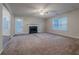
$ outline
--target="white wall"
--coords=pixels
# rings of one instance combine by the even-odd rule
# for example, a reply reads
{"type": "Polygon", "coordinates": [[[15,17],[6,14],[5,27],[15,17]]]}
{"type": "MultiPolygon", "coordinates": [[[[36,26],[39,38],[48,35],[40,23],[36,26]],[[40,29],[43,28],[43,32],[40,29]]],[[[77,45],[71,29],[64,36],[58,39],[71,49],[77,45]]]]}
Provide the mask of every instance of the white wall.
{"type": "MultiPolygon", "coordinates": [[[[2,14],[2,21],[3,19],[4,15],[5,16],[9,17],[10,21],[9,25],[11,26],[9,28],[11,29],[9,31],[5,33],[6,32],[1,31],[2,33],[2,37],[4,38],[5,35],[8,36],[12,37],[15,33],[14,27],[15,25],[14,21],[15,23],[14,16],[10,10],[9,6],[7,5],[2,4],[2,12],[1,10],[2,14]]],[[[3,46],[5,46],[3,45],[10,39],[2,39],[0,42],[2,43],[2,46],[4,48],[3,46]],[[3,43],[4,41],[5,43],[3,43]]],[[[0,25],[2,26],[2,22],[1,20],[0,23],[1,21],[0,25]]],[[[4,30],[2,28],[0,29],[4,30]]],[[[0,43],[0,45],[1,45],[1,44],[0,43]]]]}
{"type": "Polygon", "coordinates": [[[13,14],[11,14],[11,23],[10,28],[10,32],[11,38],[15,33],[15,19],[13,14]]]}
{"type": "Polygon", "coordinates": [[[38,32],[45,32],[45,20],[41,18],[29,17],[24,17],[24,31],[25,33],[29,33],[29,26],[35,25],[38,26],[38,32]]]}
{"type": "Polygon", "coordinates": [[[10,21],[10,28],[9,32],[5,33],[3,33],[3,35],[7,35],[12,36],[15,34],[15,21],[14,16],[11,9],[10,8],[8,4],[4,4],[6,5],[3,5],[3,18],[5,16],[9,17],[10,21]]]}
{"type": "MultiPolygon", "coordinates": [[[[10,16],[9,13],[6,12],[4,7],[4,10],[3,8],[3,4],[0,4],[0,54],[2,52],[3,48],[3,37],[2,39],[3,34],[2,29],[2,25],[3,15],[5,15],[6,17],[6,15],[10,16]],[[3,11],[4,11],[4,12],[3,13],[3,11]]],[[[7,34],[9,34],[8,32],[7,34]]]]}
{"type": "Polygon", "coordinates": [[[46,25],[47,32],[58,34],[71,37],[75,38],[79,38],[79,10],[73,10],[73,11],[59,15],[60,16],[56,16],[56,17],[60,17],[67,16],[68,18],[68,31],[66,32],[57,30],[53,30],[52,27],[52,20],[50,20],[54,18],[47,19],[49,20],[46,21],[47,27],[46,25]]]}
{"type": "MultiPolygon", "coordinates": [[[[29,26],[34,26],[32,25],[38,26],[38,32],[45,32],[45,20],[41,18],[31,17],[29,17],[25,16],[27,17],[22,17],[24,26],[23,29],[24,33],[29,33],[29,26]]],[[[15,18],[17,18],[16,16],[15,18]]],[[[19,18],[20,18],[20,17],[19,16],[19,18]]]]}

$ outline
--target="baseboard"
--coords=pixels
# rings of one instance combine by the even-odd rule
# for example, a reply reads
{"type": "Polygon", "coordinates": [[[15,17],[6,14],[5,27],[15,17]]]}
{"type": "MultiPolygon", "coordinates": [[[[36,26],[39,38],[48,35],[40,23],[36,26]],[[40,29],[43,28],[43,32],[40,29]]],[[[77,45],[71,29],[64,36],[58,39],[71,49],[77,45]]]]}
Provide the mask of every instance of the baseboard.
{"type": "MultiPolygon", "coordinates": [[[[79,39],[79,37],[70,36],[70,35],[62,35],[62,34],[57,34],[57,33],[50,33],[50,34],[59,35],[59,36],[68,37],[68,38],[72,38],[72,39],[79,39]]],[[[49,32],[48,32],[49,33],[49,32]]]]}
{"type": "Polygon", "coordinates": [[[0,50],[0,56],[3,51],[3,49],[0,50]]]}

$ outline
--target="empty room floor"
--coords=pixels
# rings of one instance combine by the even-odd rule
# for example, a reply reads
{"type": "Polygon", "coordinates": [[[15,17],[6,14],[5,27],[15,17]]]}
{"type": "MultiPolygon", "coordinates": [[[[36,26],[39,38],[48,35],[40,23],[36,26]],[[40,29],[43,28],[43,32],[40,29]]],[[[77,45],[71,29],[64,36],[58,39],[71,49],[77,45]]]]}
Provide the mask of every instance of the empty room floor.
{"type": "Polygon", "coordinates": [[[78,39],[74,39],[61,36],[48,33],[38,33],[36,34],[29,34],[16,36],[11,39],[6,45],[6,46],[3,51],[2,54],[3,55],[7,55],[5,54],[10,55],[66,55],[67,54],[68,55],[79,54],[79,40],[78,39]]]}

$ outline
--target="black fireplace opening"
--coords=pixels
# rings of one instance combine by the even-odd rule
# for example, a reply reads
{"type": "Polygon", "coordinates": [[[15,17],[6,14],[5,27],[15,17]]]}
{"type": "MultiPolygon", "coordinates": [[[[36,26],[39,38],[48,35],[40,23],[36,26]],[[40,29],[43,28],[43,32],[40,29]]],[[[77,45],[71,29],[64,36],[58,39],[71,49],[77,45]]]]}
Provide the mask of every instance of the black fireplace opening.
{"type": "Polygon", "coordinates": [[[37,30],[37,26],[29,26],[29,33],[31,34],[39,32],[37,30]]]}

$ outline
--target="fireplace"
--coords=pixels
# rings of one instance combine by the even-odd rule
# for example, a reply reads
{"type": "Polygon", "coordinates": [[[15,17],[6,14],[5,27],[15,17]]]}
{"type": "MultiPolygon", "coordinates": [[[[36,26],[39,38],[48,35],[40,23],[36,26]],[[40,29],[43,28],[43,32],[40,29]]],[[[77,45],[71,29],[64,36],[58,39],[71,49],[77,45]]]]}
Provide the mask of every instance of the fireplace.
{"type": "Polygon", "coordinates": [[[37,30],[37,26],[29,26],[29,33],[31,34],[39,32],[37,30]]]}

